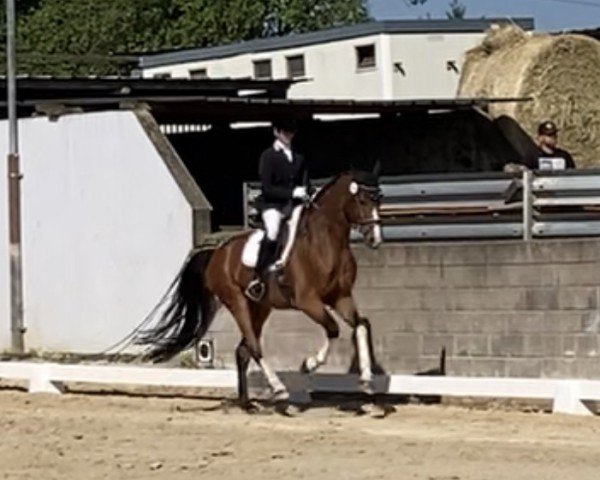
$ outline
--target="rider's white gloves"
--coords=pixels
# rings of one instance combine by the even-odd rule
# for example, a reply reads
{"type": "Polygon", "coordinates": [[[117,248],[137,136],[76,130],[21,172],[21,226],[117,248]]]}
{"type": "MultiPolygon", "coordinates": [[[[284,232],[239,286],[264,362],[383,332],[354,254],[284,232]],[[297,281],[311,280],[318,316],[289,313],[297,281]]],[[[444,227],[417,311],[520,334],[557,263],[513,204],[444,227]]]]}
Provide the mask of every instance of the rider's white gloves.
{"type": "Polygon", "coordinates": [[[307,192],[307,190],[305,186],[299,186],[294,188],[292,195],[293,198],[302,200],[303,201],[307,201],[309,198],[307,192]]]}

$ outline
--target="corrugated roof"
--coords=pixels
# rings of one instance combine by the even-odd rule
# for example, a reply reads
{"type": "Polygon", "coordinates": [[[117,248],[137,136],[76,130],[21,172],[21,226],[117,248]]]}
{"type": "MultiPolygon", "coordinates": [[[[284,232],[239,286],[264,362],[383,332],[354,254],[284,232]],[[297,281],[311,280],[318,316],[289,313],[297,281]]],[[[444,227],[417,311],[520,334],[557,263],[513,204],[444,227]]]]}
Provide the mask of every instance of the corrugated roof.
{"type": "Polygon", "coordinates": [[[325,100],[254,98],[226,98],[207,97],[203,98],[154,99],[147,102],[158,121],[164,123],[210,123],[214,121],[232,122],[239,121],[268,121],[278,118],[296,118],[300,120],[311,118],[315,115],[333,114],[348,115],[368,114],[395,115],[402,113],[453,110],[466,110],[476,108],[486,109],[490,103],[528,101],[528,98],[488,98],[389,100],[325,100]]]}
{"type": "MultiPolygon", "coordinates": [[[[122,101],[146,101],[159,97],[164,99],[185,98],[201,98],[209,96],[222,97],[237,97],[241,95],[260,96],[274,98],[285,98],[289,87],[294,82],[289,80],[217,79],[153,79],[104,76],[70,77],[30,76],[18,76],[17,83],[18,112],[20,116],[27,116],[34,112],[39,105],[59,105],[80,106],[89,109],[107,109],[109,105],[118,107],[122,101]]],[[[6,118],[6,94],[0,98],[0,118],[6,118]]],[[[0,91],[6,91],[6,79],[0,76],[0,91]]]]}
{"type": "MultiPolygon", "coordinates": [[[[453,110],[475,108],[485,108],[491,103],[521,101],[528,100],[520,98],[494,98],[377,100],[285,99],[285,93],[291,82],[287,81],[156,79],[105,77],[66,78],[47,77],[20,77],[17,83],[19,116],[28,116],[35,112],[51,114],[59,114],[73,110],[92,111],[115,109],[141,104],[148,105],[158,121],[165,123],[197,123],[217,121],[231,122],[240,121],[268,121],[277,117],[307,118],[320,114],[391,114],[435,110],[453,110]],[[247,92],[254,94],[246,97],[247,92]]],[[[6,96],[0,98],[0,117],[6,118],[6,96]]],[[[0,89],[6,89],[5,79],[0,78],[0,89]]]]}
{"type": "Polygon", "coordinates": [[[534,18],[484,18],[480,19],[448,20],[401,20],[369,22],[300,34],[295,34],[279,37],[262,38],[233,44],[173,51],[140,56],[139,63],[140,68],[145,68],[196,61],[227,57],[241,54],[265,52],[275,50],[305,46],[365,36],[382,34],[439,33],[458,33],[483,32],[493,24],[514,24],[526,30],[534,30],[534,18]]]}
{"type": "MultiPolygon", "coordinates": [[[[183,94],[202,95],[218,95],[237,96],[240,91],[247,90],[262,90],[273,97],[284,97],[289,87],[295,81],[286,79],[282,80],[257,80],[249,78],[234,79],[228,78],[212,78],[200,79],[178,78],[152,78],[105,76],[87,76],[83,77],[61,76],[41,76],[19,75],[17,79],[17,86],[19,98],[53,97],[59,95],[68,97],[73,96],[81,96],[81,92],[97,95],[110,95],[116,93],[125,96],[160,93],[166,95],[179,95],[183,94]]],[[[6,90],[6,78],[0,75],[0,90],[6,90]]]]}

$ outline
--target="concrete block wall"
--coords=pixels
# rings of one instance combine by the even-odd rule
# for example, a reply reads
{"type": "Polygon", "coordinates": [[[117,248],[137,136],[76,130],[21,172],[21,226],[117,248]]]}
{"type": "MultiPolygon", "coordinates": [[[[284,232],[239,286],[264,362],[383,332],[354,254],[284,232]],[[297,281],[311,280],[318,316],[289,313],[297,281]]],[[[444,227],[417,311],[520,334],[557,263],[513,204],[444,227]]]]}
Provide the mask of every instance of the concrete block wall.
{"type": "MultiPolygon", "coordinates": [[[[354,294],[361,312],[371,320],[375,355],[383,368],[389,373],[410,374],[436,367],[442,346],[447,350],[447,374],[482,376],[600,378],[600,239],[567,239],[569,240],[500,241],[449,243],[389,244],[374,252],[360,246],[355,250],[360,270],[354,294]]],[[[312,354],[321,346],[324,337],[319,327],[297,312],[276,312],[267,325],[263,341],[266,353],[278,368],[295,370],[306,355],[312,354]]],[[[215,340],[218,365],[233,366],[233,350],[240,337],[227,313],[221,313],[210,334],[215,340]]],[[[328,371],[347,371],[351,362],[353,350],[349,328],[342,328],[342,338],[333,350],[328,371]]]]}

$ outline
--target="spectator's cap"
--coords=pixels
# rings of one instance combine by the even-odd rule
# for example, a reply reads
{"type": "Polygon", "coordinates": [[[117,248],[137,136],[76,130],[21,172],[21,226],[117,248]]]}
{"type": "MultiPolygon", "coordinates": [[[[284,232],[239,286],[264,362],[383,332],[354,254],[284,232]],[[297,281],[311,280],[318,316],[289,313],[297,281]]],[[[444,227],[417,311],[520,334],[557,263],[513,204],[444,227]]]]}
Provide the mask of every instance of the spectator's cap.
{"type": "Polygon", "coordinates": [[[273,128],[284,131],[289,132],[296,132],[298,129],[298,122],[294,119],[277,119],[272,122],[273,128]]]}
{"type": "Polygon", "coordinates": [[[551,121],[545,121],[538,125],[538,135],[550,135],[548,136],[556,135],[558,131],[558,129],[555,123],[551,121]]]}

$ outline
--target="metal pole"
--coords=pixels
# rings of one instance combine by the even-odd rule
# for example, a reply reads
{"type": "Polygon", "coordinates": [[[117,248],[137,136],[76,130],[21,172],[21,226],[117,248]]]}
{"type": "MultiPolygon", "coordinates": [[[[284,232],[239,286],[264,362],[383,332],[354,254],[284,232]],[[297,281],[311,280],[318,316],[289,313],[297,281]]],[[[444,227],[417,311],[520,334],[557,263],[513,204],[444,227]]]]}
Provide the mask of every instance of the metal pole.
{"type": "Polygon", "coordinates": [[[533,223],[533,200],[532,189],[533,175],[530,170],[525,170],[522,177],[523,199],[523,241],[529,241],[532,239],[533,223]]]}
{"type": "Polygon", "coordinates": [[[15,0],[6,0],[7,34],[7,49],[6,53],[7,59],[7,94],[9,133],[9,150],[7,158],[8,169],[9,229],[9,234],[11,317],[12,348],[14,352],[20,353],[24,352],[24,334],[22,272],[21,225],[20,196],[20,181],[22,176],[20,172],[18,145],[18,131],[16,101],[16,60],[15,37],[15,0]]]}
{"type": "Polygon", "coordinates": [[[248,204],[249,200],[249,186],[247,182],[244,182],[242,187],[243,189],[243,223],[244,221],[243,226],[245,230],[249,228],[249,220],[248,222],[249,208],[248,204]]]}

